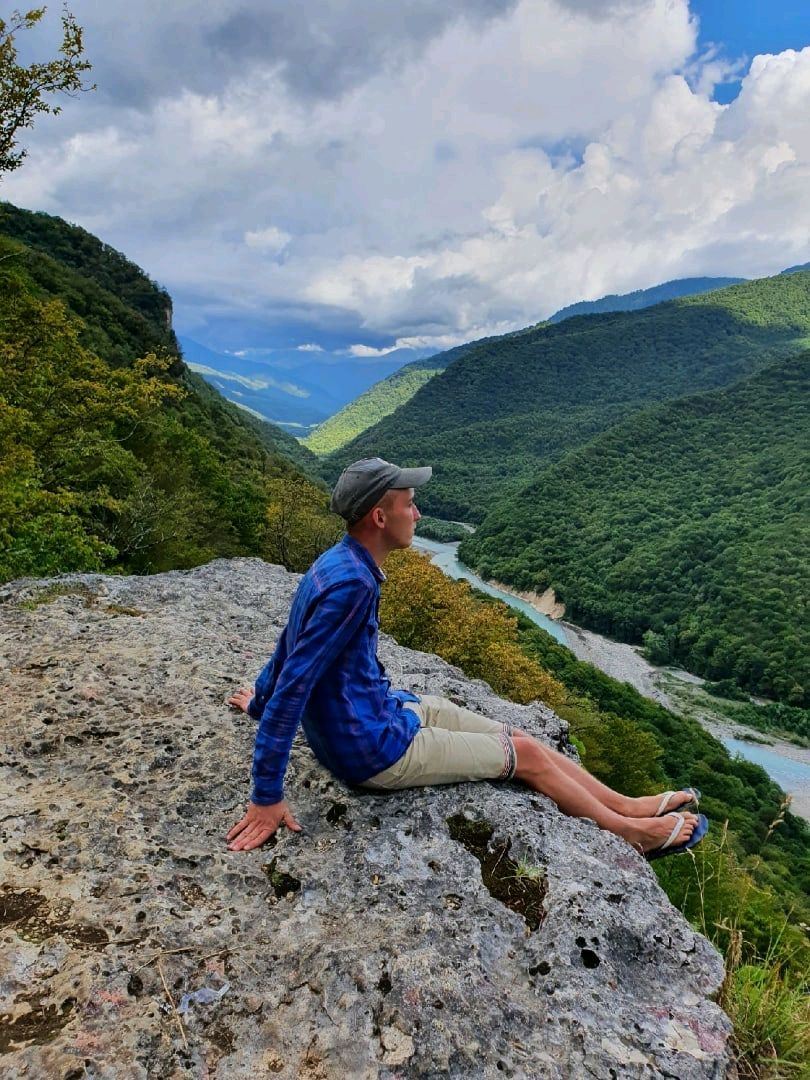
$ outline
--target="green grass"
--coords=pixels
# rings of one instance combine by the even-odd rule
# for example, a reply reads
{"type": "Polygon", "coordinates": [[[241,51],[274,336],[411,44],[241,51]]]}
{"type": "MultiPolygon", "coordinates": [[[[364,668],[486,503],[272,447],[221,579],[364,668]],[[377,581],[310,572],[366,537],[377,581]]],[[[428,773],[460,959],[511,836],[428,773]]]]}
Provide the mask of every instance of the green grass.
{"type": "Polygon", "coordinates": [[[53,602],[58,599],[65,596],[75,596],[83,599],[85,607],[90,607],[97,600],[97,595],[87,586],[77,583],[55,583],[38,590],[34,595],[27,600],[19,602],[18,607],[24,610],[34,610],[39,607],[53,602]]]}

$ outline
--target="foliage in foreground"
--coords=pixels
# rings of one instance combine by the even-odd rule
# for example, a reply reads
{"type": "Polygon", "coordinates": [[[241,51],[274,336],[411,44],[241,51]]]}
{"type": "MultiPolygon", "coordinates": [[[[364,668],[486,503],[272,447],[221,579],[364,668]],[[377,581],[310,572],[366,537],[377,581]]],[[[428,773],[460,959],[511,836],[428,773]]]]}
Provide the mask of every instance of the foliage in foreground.
{"type": "Polygon", "coordinates": [[[23,12],[13,10],[7,20],[0,17],[0,173],[12,171],[20,167],[28,151],[18,148],[18,135],[23,130],[31,128],[39,115],[60,113],[62,107],[50,99],[59,95],[73,96],[81,91],[95,88],[84,84],[83,76],[92,67],[83,50],[83,30],[65,6],[61,19],[62,38],[57,57],[48,61],[33,62],[27,65],[18,63],[17,36],[31,30],[42,20],[46,10],[43,6],[23,12]]]}
{"type": "Polygon", "coordinates": [[[400,645],[433,653],[460,667],[470,676],[487,679],[497,692],[523,703],[539,698],[554,706],[566,701],[565,689],[538,664],[522,652],[517,641],[517,623],[504,605],[497,607],[475,604],[468,582],[454,582],[414,551],[399,551],[391,554],[385,563],[386,581],[382,590],[380,616],[382,629],[396,638],[400,645]]]}
{"type": "Polygon", "coordinates": [[[81,342],[86,327],[57,299],[45,299],[26,273],[23,259],[3,265],[0,295],[0,581],[21,576],[48,576],[73,570],[147,572],[196,565],[217,556],[258,555],[301,571],[338,532],[340,523],[327,511],[325,491],[300,475],[288,461],[270,453],[247,427],[200,398],[185,380],[183,366],[163,350],[113,367],[81,342]]]}
{"type": "Polygon", "coordinates": [[[673,715],[575,657],[524,616],[509,614],[501,603],[474,594],[466,583],[450,581],[424,558],[405,551],[388,558],[381,610],[383,628],[409,647],[436,652],[474,676],[484,678],[503,696],[523,703],[537,695],[568,720],[587,767],[604,782],[629,794],[644,794],[693,782],[705,789],[702,805],[712,820],[713,830],[691,856],[656,861],[656,874],[673,902],[725,954],[726,976],[719,1001],[735,1023],[734,1043],[742,1080],[787,1080],[806,1076],[802,1070],[810,1058],[810,1015],[808,1004],[810,893],[809,829],[789,813],[783,796],[759,767],[729,757],[723,746],[692,722],[673,715]]]}
{"type": "MultiPolygon", "coordinates": [[[[810,947],[806,929],[789,910],[786,914],[771,890],[757,885],[750,869],[741,865],[730,844],[726,827],[716,836],[711,834],[687,859],[662,860],[656,864],[656,874],[673,902],[701,932],[719,948],[726,960],[726,975],[718,1001],[732,1019],[738,1068],[742,1079],[767,1078],[771,1080],[805,1077],[810,1055],[810,947]]],[[[773,821],[768,839],[783,821],[784,811],[773,821]]]]}

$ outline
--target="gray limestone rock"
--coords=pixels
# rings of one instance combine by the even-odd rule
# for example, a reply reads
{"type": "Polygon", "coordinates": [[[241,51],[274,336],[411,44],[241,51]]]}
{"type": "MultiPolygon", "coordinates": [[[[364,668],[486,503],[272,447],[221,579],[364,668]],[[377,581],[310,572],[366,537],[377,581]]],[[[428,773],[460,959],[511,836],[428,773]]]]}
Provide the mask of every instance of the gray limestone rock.
{"type": "MultiPolygon", "coordinates": [[[[381,795],[353,791],[324,772],[299,737],[291,758],[286,792],[305,832],[283,832],[261,851],[230,854],[222,837],[241,814],[247,797],[254,722],[226,706],[228,692],[256,677],[284,623],[298,577],[256,559],[238,559],[150,577],[73,575],[50,582],[21,581],[0,588],[2,776],[0,890],[0,1071],[13,1078],[277,1077],[281,1080],[391,1080],[410,1077],[701,1078],[728,1076],[728,1020],[712,999],[722,979],[722,959],[668,902],[649,867],[625,842],[586,822],[563,816],[549,800],[513,784],[478,783],[381,795]],[[205,988],[219,992],[188,1001],[182,1017],[175,1012],[184,996],[205,988]]],[[[412,652],[383,637],[380,652],[395,685],[446,695],[492,717],[508,719],[566,750],[566,725],[543,705],[512,705],[434,656],[412,652]]]]}

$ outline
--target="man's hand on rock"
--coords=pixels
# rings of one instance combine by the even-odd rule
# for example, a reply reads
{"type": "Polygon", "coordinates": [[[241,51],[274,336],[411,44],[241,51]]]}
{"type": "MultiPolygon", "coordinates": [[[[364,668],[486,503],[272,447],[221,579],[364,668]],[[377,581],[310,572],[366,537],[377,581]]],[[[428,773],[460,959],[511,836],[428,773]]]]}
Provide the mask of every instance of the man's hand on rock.
{"type": "Polygon", "coordinates": [[[229,832],[226,838],[229,850],[251,850],[260,846],[283,824],[292,831],[303,831],[294,817],[286,801],[283,800],[275,804],[267,806],[259,806],[250,802],[244,816],[229,832]]]}
{"type": "Polygon", "coordinates": [[[249,689],[242,687],[229,698],[227,703],[231,706],[247,712],[249,704],[253,697],[253,691],[249,689]]]}

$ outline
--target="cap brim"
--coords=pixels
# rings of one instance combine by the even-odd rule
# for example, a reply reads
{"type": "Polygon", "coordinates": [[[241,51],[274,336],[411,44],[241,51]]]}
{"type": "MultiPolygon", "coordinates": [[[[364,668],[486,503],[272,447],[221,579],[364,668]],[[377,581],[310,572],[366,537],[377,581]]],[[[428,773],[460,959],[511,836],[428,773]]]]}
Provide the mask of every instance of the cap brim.
{"type": "Polygon", "coordinates": [[[402,468],[394,486],[398,489],[417,488],[425,484],[432,477],[432,467],[407,468],[402,468]]]}

